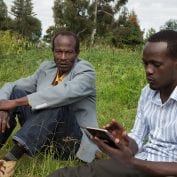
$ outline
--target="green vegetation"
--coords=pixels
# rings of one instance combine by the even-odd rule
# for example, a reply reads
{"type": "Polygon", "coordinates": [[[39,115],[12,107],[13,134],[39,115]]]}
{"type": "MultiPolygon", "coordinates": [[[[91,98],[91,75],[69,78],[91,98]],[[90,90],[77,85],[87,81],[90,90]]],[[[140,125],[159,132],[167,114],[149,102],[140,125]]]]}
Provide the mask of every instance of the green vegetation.
{"type": "MultiPolygon", "coordinates": [[[[112,118],[114,118],[121,122],[129,131],[132,126],[136,112],[137,104],[141,89],[146,83],[143,70],[143,67],[141,63],[141,51],[137,50],[137,51],[115,49],[106,47],[100,47],[88,49],[82,47],[80,57],[88,60],[92,63],[95,68],[97,75],[97,107],[98,119],[100,127],[105,124],[110,122],[112,118]]],[[[15,80],[22,77],[25,77],[33,73],[39,65],[43,60],[52,58],[52,54],[50,49],[32,49],[34,50],[23,51],[21,54],[12,56],[13,55],[0,56],[0,83],[1,87],[5,82],[15,80]]],[[[35,158],[31,158],[26,156],[21,159],[17,164],[16,173],[15,177],[45,177],[47,174],[55,169],[70,165],[78,165],[79,161],[61,161],[53,160],[51,155],[46,155],[38,154],[35,158]]],[[[10,138],[8,142],[3,148],[0,153],[0,157],[12,147],[12,141],[10,138]]]]}
{"type": "Polygon", "coordinates": [[[44,37],[45,41],[49,41],[55,32],[63,30],[67,30],[75,32],[79,37],[83,41],[90,45],[104,43],[120,48],[127,47],[135,47],[143,43],[143,31],[141,31],[136,13],[134,11],[130,12],[124,6],[129,1],[127,0],[79,0],[75,1],[71,0],[63,1],[59,0],[55,0],[53,10],[54,17],[54,21],[55,25],[48,28],[46,32],[47,33],[44,37]]]}
{"type": "MultiPolygon", "coordinates": [[[[80,40],[92,46],[95,44],[105,44],[116,47],[121,48],[128,47],[135,48],[143,43],[143,31],[141,31],[137,16],[134,11],[130,12],[125,8],[124,8],[128,0],[79,0],[75,1],[71,0],[55,0],[53,3],[53,16],[54,24],[53,26],[49,26],[43,38],[44,42],[50,42],[52,37],[56,32],[64,30],[71,31],[75,32],[78,36],[80,40]]],[[[33,5],[33,0],[14,0],[9,11],[4,0],[0,0],[0,30],[4,31],[9,30],[14,31],[18,33],[28,40],[34,43],[37,43],[41,41],[41,35],[42,29],[41,22],[36,16],[33,5]]]]}
{"type": "Polygon", "coordinates": [[[24,38],[19,34],[15,32],[9,31],[0,31],[1,40],[0,41],[0,58],[4,58],[3,57],[12,55],[12,56],[22,53],[23,50],[24,52],[24,49],[29,49],[31,47],[31,43],[24,38]]]}

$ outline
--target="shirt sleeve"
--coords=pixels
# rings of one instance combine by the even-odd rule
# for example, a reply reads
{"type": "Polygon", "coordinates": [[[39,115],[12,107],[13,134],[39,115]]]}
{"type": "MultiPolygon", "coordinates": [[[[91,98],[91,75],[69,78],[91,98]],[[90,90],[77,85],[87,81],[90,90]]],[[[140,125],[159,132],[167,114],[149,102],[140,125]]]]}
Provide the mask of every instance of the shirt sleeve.
{"type": "Polygon", "coordinates": [[[14,87],[18,87],[18,88],[23,90],[29,93],[36,92],[37,82],[38,76],[41,71],[41,67],[42,69],[45,64],[46,66],[46,62],[43,62],[40,66],[35,72],[34,74],[28,77],[19,79],[13,82],[9,82],[4,84],[2,88],[0,90],[0,99],[9,99],[11,94],[14,87]]]}
{"type": "Polygon", "coordinates": [[[138,146],[139,150],[140,152],[141,150],[143,145],[145,140],[146,140],[146,138],[148,134],[149,130],[146,118],[144,116],[143,112],[144,106],[146,99],[146,92],[143,88],[143,90],[140,97],[138,104],[137,114],[136,116],[134,125],[132,130],[130,131],[129,136],[135,140],[138,146]]]}

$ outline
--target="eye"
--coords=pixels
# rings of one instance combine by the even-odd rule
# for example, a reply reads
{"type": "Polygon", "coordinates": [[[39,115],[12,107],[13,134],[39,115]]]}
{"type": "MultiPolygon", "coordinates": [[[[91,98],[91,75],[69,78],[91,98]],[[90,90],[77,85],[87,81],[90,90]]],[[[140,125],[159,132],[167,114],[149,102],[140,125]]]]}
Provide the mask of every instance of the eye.
{"type": "Polygon", "coordinates": [[[63,52],[59,50],[55,50],[55,53],[59,54],[63,52]]]}
{"type": "Polygon", "coordinates": [[[155,65],[153,66],[157,68],[161,66],[161,63],[156,62],[152,64],[155,65]]]}
{"type": "Polygon", "coordinates": [[[72,54],[74,52],[70,51],[65,52],[68,54],[72,54]]]}

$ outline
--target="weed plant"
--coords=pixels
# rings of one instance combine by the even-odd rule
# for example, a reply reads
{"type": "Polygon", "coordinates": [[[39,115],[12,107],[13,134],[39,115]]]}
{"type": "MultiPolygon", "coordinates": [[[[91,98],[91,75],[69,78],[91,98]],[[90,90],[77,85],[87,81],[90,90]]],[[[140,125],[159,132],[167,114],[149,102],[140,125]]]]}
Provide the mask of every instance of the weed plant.
{"type": "MultiPolygon", "coordinates": [[[[96,71],[97,75],[97,80],[96,84],[97,88],[97,115],[100,128],[101,126],[110,122],[114,118],[123,124],[124,127],[129,131],[133,124],[136,113],[137,104],[140,93],[142,88],[146,83],[142,64],[141,59],[141,51],[137,50],[133,51],[126,49],[123,50],[107,48],[102,48],[92,48],[88,49],[84,48],[81,49],[80,57],[86,59],[92,63],[96,71]]],[[[52,59],[52,54],[50,49],[33,49],[31,50],[22,52],[22,54],[14,56],[5,56],[4,58],[0,57],[0,83],[1,87],[5,82],[10,82],[15,80],[19,78],[25,77],[31,75],[38,67],[42,61],[48,59],[52,59]]],[[[33,158],[27,157],[29,156],[24,156],[17,164],[16,174],[15,177],[44,177],[52,171],[59,168],[66,166],[72,166],[77,165],[81,163],[76,160],[62,161],[53,160],[51,151],[50,155],[40,154],[33,158]]],[[[0,150],[0,156],[8,151],[12,146],[12,142],[11,137],[5,146],[0,150]]],[[[16,129],[14,132],[18,130],[16,129]]]]}

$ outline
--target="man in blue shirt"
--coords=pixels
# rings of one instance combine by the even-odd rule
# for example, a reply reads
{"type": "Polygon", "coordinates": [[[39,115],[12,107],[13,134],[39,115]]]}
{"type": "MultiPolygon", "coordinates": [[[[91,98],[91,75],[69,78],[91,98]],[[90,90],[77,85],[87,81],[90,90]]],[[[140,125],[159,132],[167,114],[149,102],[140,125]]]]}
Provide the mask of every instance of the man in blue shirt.
{"type": "Polygon", "coordinates": [[[104,127],[111,132],[115,139],[116,148],[109,146],[97,137],[92,139],[102,151],[109,155],[110,159],[96,161],[87,165],[76,167],[64,168],[53,173],[48,177],[85,177],[83,176],[92,177],[135,177],[142,176],[140,177],[151,176],[177,176],[177,32],[170,30],[163,30],[151,36],[145,45],[143,52],[143,61],[147,80],[149,84],[143,89],[139,101],[137,114],[134,126],[131,132],[128,135],[121,125],[115,121],[104,127]]]}

